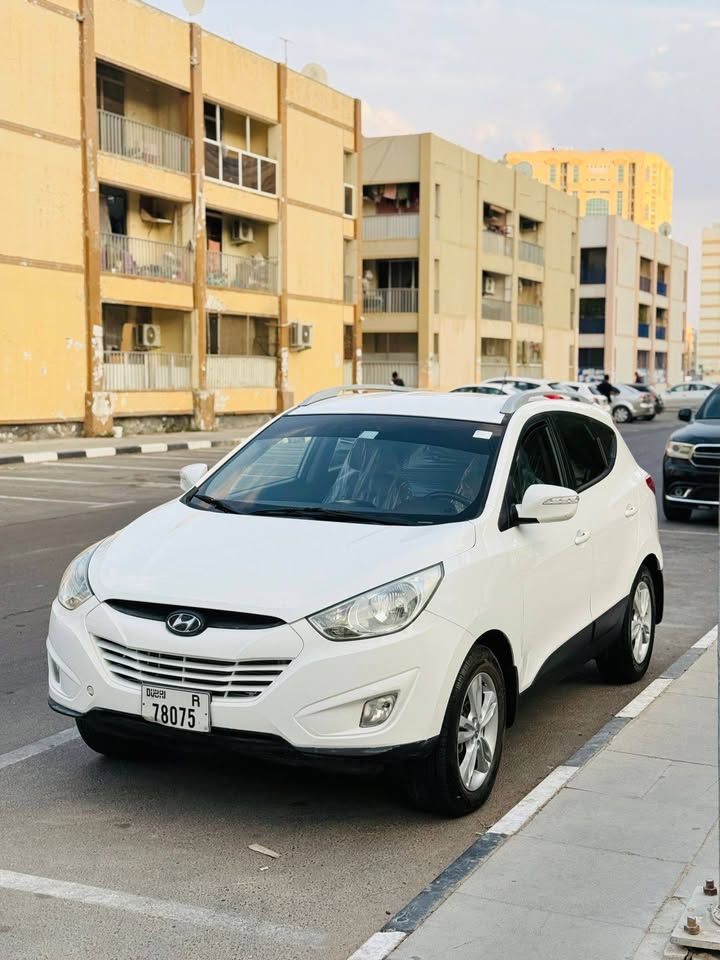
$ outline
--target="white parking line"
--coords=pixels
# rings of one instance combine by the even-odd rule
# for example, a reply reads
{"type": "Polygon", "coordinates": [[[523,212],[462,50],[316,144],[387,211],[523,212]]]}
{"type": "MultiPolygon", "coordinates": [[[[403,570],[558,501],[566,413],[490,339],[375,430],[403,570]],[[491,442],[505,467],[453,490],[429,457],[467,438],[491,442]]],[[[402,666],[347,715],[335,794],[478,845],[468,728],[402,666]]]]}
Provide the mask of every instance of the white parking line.
{"type": "MultiPolygon", "coordinates": [[[[132,466],[120,464],[115,464],[111,465],[80,462],[74,463],[67,461],[60,461],[56,467],[73,467],[84,470],[94,469],[111,470],[120,470],[131,471],[136,473],[145,472],[160,472],[166,474],[174,472],[172,467],[153,467],[140,465],[136,466],[132,466]]],[[[22,477],[22,473],[16,473],[15,477],[22,477]]]]}
{"type": "Polygon", "coordinates": [[[693,644],[693,648],[698,649],[708,649],[717,638],[718,634],[718,625],[709,630],[706,634],[693,644]]]}
{"type": "Polygon", "coordinates": [[[79,734],[75,726],[4,754],[0,755],[0,770],[48,751],[78,738],[79,734]]]}
{"type": "MultiPolygon", "coordinates": [[[[106,502],[79,500],[71,500],[51,498],[22,496],[8,495],[0,495],[0,499],[5,500],[26,501],[65,504],[75,505],[106,506],[117,505],[106,502]]],[[[124,501],[127,503],[134,501],[124,501]]]]}
{"type": "MultiPolygon", "coordinates": [[[[66,479],[47,477],[31,477],[20,475],[20,477],[16,476],[0,476],[0,481],[7,481],[14,482],[21,485],[24,482],[28,482],[47,483],[61,485],[80,485],[86,487],[92,486],[90,480],[66,479]]],[[[144,483],[149,486],[156,487],[178,487],[177,483],[146,480],[144,483]]],[[[119,479],[115,481],[110,480],[104,482],[104,486],[126,486],[128,481],[123,481],[119,479]]]]}
{"type": "Polygon", "coordinates": [[[349,960],[385,960],[389,955],[407,936],[405,932],[387,931],[382,931],[372,935],[358,950],[353,953],[349,960]]]}
{"type": "Polygon", "coordinates": [[[223,910],[199,907],[178,902],[135,895],[119,891],[4,870],[0,870],[0,888],[52,897],[57,899],[80,902],[88,905],[123,911],[173,922],[180,922],[196,926],[233,931],[238,935],[249,934],[296,945],[319,945],[327,938],[320,931],[265,922],[249,915],[223,910]]]}

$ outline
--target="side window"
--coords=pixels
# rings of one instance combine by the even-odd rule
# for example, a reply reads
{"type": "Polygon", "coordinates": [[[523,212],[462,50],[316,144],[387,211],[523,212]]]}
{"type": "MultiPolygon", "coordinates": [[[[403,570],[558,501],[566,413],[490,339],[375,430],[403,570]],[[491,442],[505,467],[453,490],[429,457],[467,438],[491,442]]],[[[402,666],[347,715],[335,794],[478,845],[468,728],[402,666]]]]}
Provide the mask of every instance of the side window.
{"type": "Polygon", "coordinates": [[[520,440],[510,472],[508,488],[509,501],[511,505],[520,503],[528,487],[537,483],[561,485],[562,479],[554,448],[547,424],[541,421],[530,428],[520,440]]]}
{"type": "Polygon", "coordinates": [[[599,480],[606,475],[615,454],[615,437],[611,429],[588,418],[570,413],[553,414],[553,422],[565,450],[570,471],[570,486],[577,491],[581,491],[599,480]],[[611,435],[601,438],[600,431],[611,435]],[[610,452],[612,459],[608,459],[605,448],[610,452]]]}

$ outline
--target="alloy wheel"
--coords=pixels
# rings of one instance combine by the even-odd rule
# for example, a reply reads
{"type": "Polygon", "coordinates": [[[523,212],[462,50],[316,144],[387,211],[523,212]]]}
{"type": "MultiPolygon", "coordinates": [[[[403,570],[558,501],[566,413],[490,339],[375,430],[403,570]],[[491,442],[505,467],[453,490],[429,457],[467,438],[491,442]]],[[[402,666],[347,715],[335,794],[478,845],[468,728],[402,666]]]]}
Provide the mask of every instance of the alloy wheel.
{"type": "Polygon", "coordinates": [[[650,644],[653,615],[650,589],[644,580],[639,580],[634,595],[630,627],[632,652],[636,664],[642,664],[646,658],[650,644]]]}
{"type": "Polygon", "coordinates": [[[498,737],[498,699],[496,687],[491,677],[482,671],[473,677],[466,692],[459,719],[457,737],[457,758],[460,777],[465,788],[470,791],[475,791],[482,785],[491,770],[498,737]]]}
{"type": "Polygon", "coordinates": [[[623,406],[619,406],[614,409],[613,414],[613,418],[616,422],[620,423],[624,423],[628,422],[630,418],[630,414],[627,408],[623,406]]]}

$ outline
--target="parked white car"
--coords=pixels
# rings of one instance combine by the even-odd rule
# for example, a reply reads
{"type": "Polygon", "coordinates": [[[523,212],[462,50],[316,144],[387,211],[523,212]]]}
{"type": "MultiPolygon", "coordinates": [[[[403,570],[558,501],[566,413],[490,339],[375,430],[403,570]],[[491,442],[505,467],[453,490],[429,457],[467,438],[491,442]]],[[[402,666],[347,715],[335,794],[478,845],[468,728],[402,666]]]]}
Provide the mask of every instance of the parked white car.
{"type": "Polygon", "coordinates": [[[703,381],[688,381],[668,388],[660,394],[666,409],[673,410],[683,408],[698,409],[716,386],[716,384],[703,381]]]}
{"type": "Polygon", "coordinates": [[[468,393],[485,395],[504,396],[510,396],[518,393],[517,388],[504,384],[479,383],[481,384],[467,384],[453,389],[451,393],[468,393]]]}
{"type": "Polygon", "coordinates": [[[620,392],[613,396],[610,407],[613,419],[616,423],[629,423],[636,419],[651,420],[656,416],[655,401],[652,394],[642,392],[630,386],[622,384],[612,384],[620,392]]]}
{"type": "Polygon", "coordinates": [[[548,389],[550,386],[550,381],[544,378],[522,377],[516,377],[509,376],[490,378],[481,382],[485,385],[498,385],[507,386],[517,391],[529,391],[539,389],[548,389]]]}
{"type": "Polygon", "coordinates": [[[565,382],[553,382],[549,385],[553,388],[566,388],[578,394],[585,399],[593,403],[606,410],[609,408],[609,402],[598,390],[594,384],[576,381],[569,381],[565,382]]]}
{"type": "Polygon", "coordinates": [[[113,758],[146,756],[162,745],[207,749],[232,746],[311,757],[374,757],[398,767],[416,804],[451,815],[468,813],[487,799],[498,771],[506,728],[515,720],[519,695],[541,677],[594,658],[605,680],[624,683],[639,680],[647,670],[663,605],[663,574],[653,486],[606,415],[590,403],[535,394],[468,396],[407,391],[314,397],[274,420],[209,470],[200,463],[181,470],[184,493],[79,554],[67,568],[52,608],[47,644],[50,705],[73,719],[88,746],[113,758]]]}

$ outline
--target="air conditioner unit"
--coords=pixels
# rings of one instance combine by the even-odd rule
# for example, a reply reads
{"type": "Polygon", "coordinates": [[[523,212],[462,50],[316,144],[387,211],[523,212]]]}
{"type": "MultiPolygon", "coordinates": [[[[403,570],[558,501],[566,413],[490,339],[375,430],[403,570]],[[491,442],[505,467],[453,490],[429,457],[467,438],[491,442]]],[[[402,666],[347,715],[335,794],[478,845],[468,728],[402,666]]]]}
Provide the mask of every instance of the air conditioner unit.
{"type": "Polygon", "coordinates": [[[496,282],[494,277],[490,276],[485,276],[483,280],[483,293],[489,295],[494,295],[496,290],[496,282]]]}
{"type": "Polygon", "coordinates": [[[252,242],[254,238],[254,231],[252,226],[246,221],[239,218],[234,218],[231,224],[231,242],[234,244],[242,244],[252,242]]]}
{"type": "Polygon", "coordinates": [[[146,323],[135,326],[135,340],[137,346],[146,347],[159,347],[161,344],[161,329],[159,325],[146,323]]]}
{"type": "Polygon", "coordinates": [[[307,349],[312,346],[312,332],[313,328],[311,324],[302,324],[298,322],[292,322],[290,325],[290,347],[298,350],[307,349]]]}

